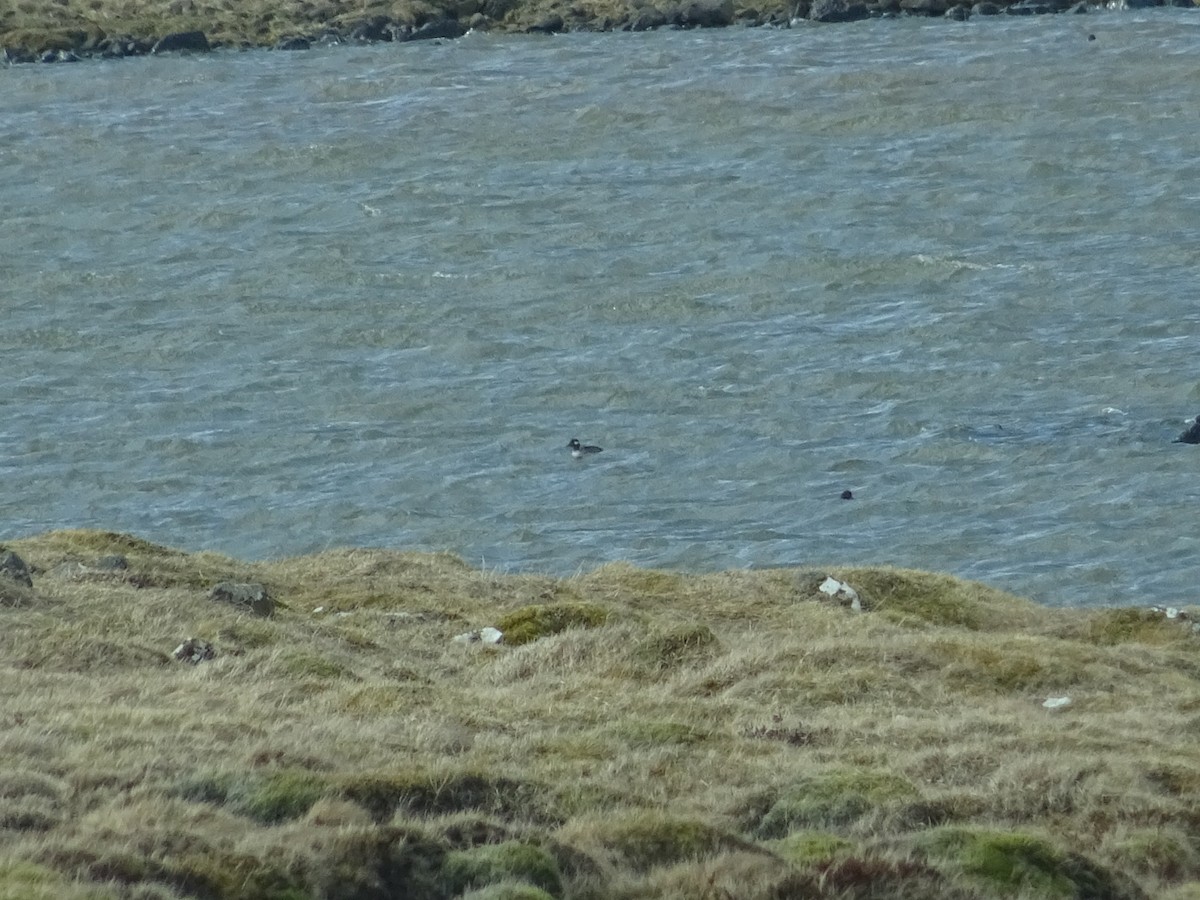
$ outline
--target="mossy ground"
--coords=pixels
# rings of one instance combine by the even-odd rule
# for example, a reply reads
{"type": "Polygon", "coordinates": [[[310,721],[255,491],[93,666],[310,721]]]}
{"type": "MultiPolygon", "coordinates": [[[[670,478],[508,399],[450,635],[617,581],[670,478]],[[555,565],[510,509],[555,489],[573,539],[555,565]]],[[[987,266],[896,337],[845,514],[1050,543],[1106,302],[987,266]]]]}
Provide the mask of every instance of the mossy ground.
{"type": "Polygon", "coordinates": [[[1200,895],[1200,642],[1189,622],[1142,610],[1053,610],[950,576],[884,568],[743,571],[694,576],[611,565],[567,579],[477,572],[454,556],[348,549],[263,564],[183,552],[120,534],[69,530],[8,543],[32,568],[34,589],[0,610],[0,755],[0,897],[111,900],[374,898],[779,898],[1189,897],[1200,895]],[[212,584],[228,580],[262,582],[279,603],[274,618],[259,618],[207,598],[212,584]],[[519,644],[461,644],[456,634],[501,623],[525,630],[519,644]],[[855,586],[867,611],[854,613],[816,589],[827,574],[855,586]],[[173,660],[172,649],[189,636],[212,642],[216,658],[195,665],[173,660]],[[111,553],[126,557],[127,569],[96,565],[111,553]],[[1070,705],[1047,710],[1047,697],[1071,697],[1070,705]]]}

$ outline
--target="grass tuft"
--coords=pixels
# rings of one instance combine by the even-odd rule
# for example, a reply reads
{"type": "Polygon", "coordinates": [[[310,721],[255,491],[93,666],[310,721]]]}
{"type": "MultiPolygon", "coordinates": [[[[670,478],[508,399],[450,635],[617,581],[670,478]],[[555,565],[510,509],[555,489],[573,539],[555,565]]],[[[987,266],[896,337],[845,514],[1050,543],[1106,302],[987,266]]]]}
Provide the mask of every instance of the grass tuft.
{"type": "Polygon", "coordinates": [[[210,803],[225,806],[232,811],[265,824],[273,824],[304,816],[318,800],[330,792],[330,785],[325,777],[303,770],[285,770],[267,773],[226,772],[186,779],[176,787],[176,795],[189,801],[210,803]]]}
{"type": "Polygon", "coordinates": [[[563,889],[562,879],[555,858],[537,845],[514,841],[485,845],[449,852],[443,865],[442,882],[452,895],[504,881],[516,881],[536,888],[554,897],[561,896],[563,889]]]}
{"type": "Polygon", "coordinates": [[[920,794],[907,778],[884,771],[833,769],[823,772],[804,775],[785,786],[753,827],[754,834],[766,839],[779,839],[796,830],[845,827],[866,814],[884,807],[916,799],[920,794]]]}
{"type": "Polygon", "coordinates": [[[1095,863],[1078,853],[1064,853],[1046,839],[1026,832],[1004,831],[977,828],[943,827],[932,831],[918,839],[918,845],[932,855],[948,861],[986,890],[1001,896],[1035,896],[1048,898],[1101,897],[1111,900],[1131,900],[1145,896],[1135,884],[1095,863]]]}
{"type": "Polygon", "coordinates": [[[830,832],[809,830],[803,831],[792,831],[782,838],[772,840],[767,843],[771,850],[791,864],[801,868],[807,868],[845,856],[854,850],[856,845],[852,841],[830,832]]]}
{"type": "Polygon", "coordinates": [[[0,900],[116,900],[118,894],[110,889],[90,885],[74,883],[57,871],[35,863],[23,861],[0,861],[0,900]]]}
{"type": "Polygon", "coordinates": [[[702,858],[724,850],[738,850],[754,848],[750,842],[702,820],[675,815],[658,810],[628,810],[590,821],[582,821],[574,826],[570,832],[578,845],[595,847],[615,860],[618,864],[638,871],[702,858]]]}
{"type": "Polygon", "coordinates": [[[521,883],[500,883],[489,885],[481,889],[470,891],[460,896],[460,900],[554,900],[554,895],[532,885],[521,883]]]}
{"type": "Polygon", "coordinates": [[[504,616],[497,622],[496,627],[503,633],[505,643],[511,645],[521,645],[574,628],[595,628],[607,623],[610,615],[605,608],[591,604],[577,603],[556,603],[550,604],[525,606],[504,616]]]}
{"type": "Polygon", "coordinates": [[[1180,627],[1179,623],[1169,620],[1160,612],[1154,610],[1130,608],[1117,608],[1100,611],[1092,615],[1086,629],[1085,639],[1091,643],[1102,646],[1111,646],[1132,643],[1164,645],[1186,642],[1190,636],[1188,631],[1180,627]]]}
{"type": "Polygon", "coordinates": [[[711,734],[698,723],[634,719],[617,724],[610,732],[615,736],[634,746],[658,746],[674,744],[683,745],[691,745],[710,739],[711,734]]]}
{"type": "Polygon", "coordinates": [[[711,629],[705,624],[684,624],[653,630],[639,641],[636,652],[639,661],[653,669],[661,672],[687,665],[693,665],[711,658],[719,652],[719,641],[711,629]]]}

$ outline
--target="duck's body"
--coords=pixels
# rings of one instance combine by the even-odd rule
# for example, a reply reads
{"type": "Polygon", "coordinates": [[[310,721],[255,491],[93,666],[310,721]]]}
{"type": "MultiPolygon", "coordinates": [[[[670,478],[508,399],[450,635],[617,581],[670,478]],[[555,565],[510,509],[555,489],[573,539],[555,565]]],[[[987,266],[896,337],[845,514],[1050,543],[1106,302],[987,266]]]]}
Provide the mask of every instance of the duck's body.
{"type": "Polygon", "coordinates": [[[586,455],[602,452],[602,448],[594,445],[583,445],[577,438],[574,438],[566,445],[571,451],[572,458],[579,459],[586,455]]]}
{"type": "Polygon", "coordinates": [[[1188,429],[1183,432],[1174,442],[1193,444],[1200,444],[1200,416],[1197,416],[1188,429]]]}

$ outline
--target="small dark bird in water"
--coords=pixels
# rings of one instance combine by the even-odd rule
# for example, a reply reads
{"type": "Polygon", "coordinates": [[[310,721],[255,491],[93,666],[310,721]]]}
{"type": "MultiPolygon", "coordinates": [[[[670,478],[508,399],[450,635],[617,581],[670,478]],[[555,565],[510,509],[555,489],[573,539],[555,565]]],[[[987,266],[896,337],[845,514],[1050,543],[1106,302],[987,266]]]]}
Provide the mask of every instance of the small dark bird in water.
{"type": "Polygon", "coordinates": [[[572,457],[578,459],[586,455],[602,452],[602,448],[594,445],[583,445],[577,438],[573,438],[567,445],[571,452],[572,457]]]}
{"type": "Polygon", "coordinates": [[[1196,444],[1200,444],[1200,416],[1197,416],[1188,429],[1183,432],[1174,442],[1181,443],[1196,444]]]}
{"type": "Polygon", "coordinates": [[[854,499],[853,494],[851,490],[845,490],[840,494],[840,499],[845,500],[850,500],[854,499]]]}

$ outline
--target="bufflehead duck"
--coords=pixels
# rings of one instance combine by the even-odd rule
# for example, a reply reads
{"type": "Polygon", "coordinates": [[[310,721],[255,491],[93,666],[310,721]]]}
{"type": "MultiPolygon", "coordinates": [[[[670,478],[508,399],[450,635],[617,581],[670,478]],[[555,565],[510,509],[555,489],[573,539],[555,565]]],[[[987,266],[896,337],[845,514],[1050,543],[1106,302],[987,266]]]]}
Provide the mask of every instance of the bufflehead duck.
{"type": "Polygon", "coordinates": [[[571,452],[572,457],[578,459],[583,457],[584,455],[602,452],[602,448],[598,446],[581,444],[577,438],[573,438],[567,445],[571,452]]]}
{"type": "Polygon", "coordinates": [[[1200,444],[1200,416],[1197,416],[1188,429],[1183,432],[1174,442],[1181,443],[1196,444],[1200,444]]]}

